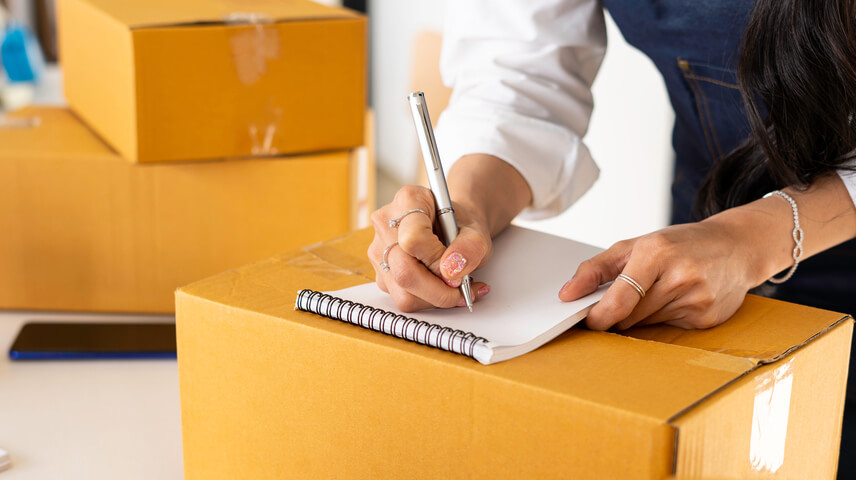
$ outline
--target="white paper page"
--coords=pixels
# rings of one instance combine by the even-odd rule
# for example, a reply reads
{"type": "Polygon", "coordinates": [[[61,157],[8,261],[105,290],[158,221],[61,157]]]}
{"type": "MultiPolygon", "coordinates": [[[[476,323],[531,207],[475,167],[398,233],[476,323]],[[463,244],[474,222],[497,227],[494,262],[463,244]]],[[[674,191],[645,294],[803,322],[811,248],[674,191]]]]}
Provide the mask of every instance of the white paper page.
{"type": "MultiPolygon", "coordinates": [[[[433,309],[404,315],[438,325],[469,332],[486,339],[495,346],[512,346],[527,343],[563,320],[599,300],[604,289],[574,302],[565,303],[558,300],[558,291],[575,272],[581,262],[599,253],[602,249],[559,237],[514,226],[510,227],[494,240],[494,250],[490,263],[472,274],[474,280],[483,281],[490,285],[491,291],[487,296],[475,302],[473,314],[464,307],[449,309],[433,309]]],[[[381,291],[374,282],[329,293],[334,296],[393,312],[400,313],[389,295],[381,291]]]]}

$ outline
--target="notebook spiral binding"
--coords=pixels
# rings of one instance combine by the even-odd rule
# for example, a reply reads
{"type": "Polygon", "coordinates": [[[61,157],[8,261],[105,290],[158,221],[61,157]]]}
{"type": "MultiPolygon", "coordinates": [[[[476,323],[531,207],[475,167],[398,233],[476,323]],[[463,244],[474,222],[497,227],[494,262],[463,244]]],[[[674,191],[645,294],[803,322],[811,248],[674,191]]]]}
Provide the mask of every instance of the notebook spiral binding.
{"type": "Polygon", "coordinates": [[[317,314],[418,343],[474,358],[474,352],[476,345],[487,340],[472,333],[441,326],[402,315],[336,297],[309,289],[305,289],[298,292],[295,305],[297,309],[317,314]]]}

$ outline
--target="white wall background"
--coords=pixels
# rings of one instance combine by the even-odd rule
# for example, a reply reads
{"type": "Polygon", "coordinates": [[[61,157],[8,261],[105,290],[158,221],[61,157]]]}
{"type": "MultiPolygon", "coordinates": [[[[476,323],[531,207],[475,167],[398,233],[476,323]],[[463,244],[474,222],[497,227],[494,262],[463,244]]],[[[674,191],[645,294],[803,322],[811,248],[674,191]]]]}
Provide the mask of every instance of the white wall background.
{"type": "MultiPolygon", "coordinates": [[[[668,219],[668,205],[673,153],[670,144],[673,116],[661,77],[647,57],[625,43],[614,23],[608,18],[609,45],[603,65],[594,85],[595,110],[585,140],[601,170],[600,179],[590,191],[565,213],[555,218],[534,222],[516,222],[529,227],[605,247],[616,241],[645,233],[666,226],[668,219]]],[[[442,31],[444,3],[428,0],[371,0],[372,66],[371,81],[374,108],[377,114],[378,167],[395,182],[402,184],[414,182],[419,169],[415,136],[405,100],[411,86],[409,74],[411,64],[410,49],[415,34],[422,30],[442,31]]]]}

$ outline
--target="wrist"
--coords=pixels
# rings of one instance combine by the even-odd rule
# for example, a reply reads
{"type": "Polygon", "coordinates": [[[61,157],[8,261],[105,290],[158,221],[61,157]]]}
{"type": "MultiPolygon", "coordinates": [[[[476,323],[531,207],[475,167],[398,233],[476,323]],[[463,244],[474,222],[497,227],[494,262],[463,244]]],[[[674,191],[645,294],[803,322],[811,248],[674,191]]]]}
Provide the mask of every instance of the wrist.
{"type": "Polygon", "coordinates": [[[752,288],[763,283],[778,273],[793,265],[793,218],[790,207],[784,199],[767,197],[742,206],[729,209],[710,217],[702,222],[713,225],[725,232],[732,247],[731,252],[741,269],[742,278],[748,288],[752,288]]]}
{"type": "Polygon", "coordinates": [[[451,198],[457,203],[468,209],[489,231],[492,236],[503,230],[519,212],[531,202],[531,194],[528,184],[516,169],[507,163],[496,157],[484,154],[475,154],[462,157],[452,167],[448,173],[448,182],[451,198]]]}

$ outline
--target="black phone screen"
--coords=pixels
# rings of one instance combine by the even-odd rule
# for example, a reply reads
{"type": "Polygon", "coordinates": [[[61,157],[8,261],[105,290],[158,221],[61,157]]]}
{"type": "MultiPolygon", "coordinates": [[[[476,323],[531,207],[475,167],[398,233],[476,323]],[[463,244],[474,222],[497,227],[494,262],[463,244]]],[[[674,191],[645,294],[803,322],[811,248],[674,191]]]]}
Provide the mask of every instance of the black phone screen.
{"type": "Polygon", "coordinates": [[[175,323],[87,323],[31,322],[23,326],[9,351],[9,356],[16,360],[78,359],[176,358],[175,323]]]}

